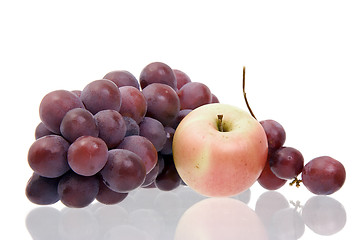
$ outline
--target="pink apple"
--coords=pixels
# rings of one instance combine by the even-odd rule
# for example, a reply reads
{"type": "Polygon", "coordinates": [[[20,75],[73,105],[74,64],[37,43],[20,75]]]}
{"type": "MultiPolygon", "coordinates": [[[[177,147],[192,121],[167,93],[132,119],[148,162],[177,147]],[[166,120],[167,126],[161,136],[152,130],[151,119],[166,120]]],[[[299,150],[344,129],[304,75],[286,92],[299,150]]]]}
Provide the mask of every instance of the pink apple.
{"type": "Polygon", "coordinates": [[[268,149],[266,134],[259,122],[246,112],[234,106],[225,104],[215,103],[201,106],[188,114],[181,122],[177,128],[173,140],[173,153],[175,165],[178,172],[183,181],[190,187],[202,195],[211,196],[232,196],[240,193],[251,187],[253,183],[257,180],[263,170],[267,159],[268,149]],[[220,131],[220,122],[217,115],[223,115],[222,124],[223,131],[220,131]]]}

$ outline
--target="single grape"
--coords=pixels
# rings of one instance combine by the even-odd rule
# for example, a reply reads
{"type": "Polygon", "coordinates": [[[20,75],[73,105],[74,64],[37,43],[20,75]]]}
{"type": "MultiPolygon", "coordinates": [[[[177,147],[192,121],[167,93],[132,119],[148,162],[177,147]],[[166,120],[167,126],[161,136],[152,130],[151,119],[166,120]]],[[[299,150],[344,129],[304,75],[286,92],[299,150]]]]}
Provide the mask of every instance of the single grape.
{"type": "Polygon", "coordinates": [[[155,183],[156,187],[163,191],[170,191],[175,189],[180,185],[181,181],[181,179],[176,169],[171,155],[162,156],[164,157],[164,166],[162,170],[158,175],[155,181],[155,183]]]}
{"type": "Polygon", "coordinates": [[[278,149],[284,145],[286,138],[286,134],[284,129],[282,125],[279,123],[273,120],[264,120],[259,122],[262,126],[266,134],[268,142],[268,146],[270,150],[274,150],[278,149]]]}
{"type": "Polygon", "coordinates": [[[74,108],[85,108],[79,97],[73,93],[69,91],[63,90],[57,90],[51,92],[44,96],[40,104],[39,111],[41,121],[42,121],[49,130],[55,133],[60,134],[60,125],[63,118],[68,111],[74,108]]]}
{"type": "Polygon", "coordinates": [[[274,152],[270,159],[270,167],[272,171],[278,178],[285,179],[292,179],[298,176],[301,172],[303,168],[304,164],[304,159],[301,153],[301,152],[294,148],[290,147],[283,147],[274,152]]]}
{"type": "Polygon", "coordinates": [[[103,79],[107,79],[113,81],[119,88],[125,86],[132,86],[138,89],[140,89],[138,80],[137,80],[135,76],[129,72],[124,70],[118,70],[116,71],[112,71],[106,74],[103,78],[103,79]]]}
{"type": "Polygon", "coordinates": [[[60,131],[63,137],[71,143],[75,141],[79,137],[86,135],[96,137],[99,135],[99,130],[93,115],[88,110],[81,108],[76,108],[67,112],[64,117],[61,123],[60,127],[60,131]]]}
{"type": "Polygon", "coordinates": [[[111,190],[118,192],[126,193],[139,187],[145,181],[146,172],[144,163],[138,155],[128,150],[122,149],[114,149],[109,151],[109,155],[107,163],[104,167],[100,172],[104,182],[111,190]]]}
{"type": "Polygon", "coordinates": [[[85,207],[92,203],[97,195],[99,190],[99,181],[97,176],[87,176],[89,177],[81,176],[71,171],[64,175],[61,179],[58,185],[58,193],[60,197],[61,202],[68,207],[79,208],[85,207]]]}
{"type": "Polygon", "coordinates": [[[95,199],[101,203],[108,205],[116,204],[122,201],[127,197],[128,193],[119,193],[114,191],[107,187],[103,181],[99,181],[99,191],[95,199]]]}
{"type": "Polygon", "coordinates": [[[165,127],[164,129],[166,133],[166,137],[167,137],[166,141],[161,151],[160,150],[161,154],[167,155],[172,154],[172,146],[173,138],[175,131],[175,129],[171,127],[165,127]]]}
{"type": "Polygon", "coordinates": [[[122,100],[121,109],[120,107],[120,112],[122,116],[130,117],[135,120],[138,125],[143,119],[147,111],[147,102],[144,95],[143,94],[140,90],[134,87],[130,86],[124,86],[119,88],[121,94],[122,100]]]}
{"type": "Polygon", "coordinates": [[[80,175],[86,176],[90,176],[94,175],[100,171],[105,165],[107,161],[108,155],[108,149],[105,142],[102,139],[90,136],[82,136],[75,141],[71,144],[68,150],[68,161],[69,165],[73,171],[80,175]]]}
{"type": "Polygon", "coordinates": [[[217,96],[213,94],[212,93],[211,103],[219,103],[220,102],[217,96]]]}
{"type": "Polygon", "coordinates": [[[346,172],[344,166],[338,161],[328,156],[322,156],[313,159],[307,163],[303,169],[302,174],[302,181],[308,190],[315,194],[320,195],[328,195],[332,194],[340,189],[343,185],[345,181],[346,177],[346,172]]]}
{"type": "Polygon", "coordinates": [[[153,144],[158,152],[162,149],[167,139],[165,130],[163,125],[157,120],[153,118],[147,117],[146,116],[142,122],[141,122],[139,126],[140,130],[140,136],[142,136],[150,140],[153,144]]]}
{"type": "Polygon", "coordinates": [[[31,168],[38,174],[44,177],[53,178],[59,177],[69,170],[69,166],[67,160],[67,152],[69,147],[69,143],[62,137],[57,135],[49,135],[38,139],[33,143],[29,149],[28,154],[28,162],[31,168]]]}
{"type": "Polygon", "coordinates": [[[142,89],[146,88],[147,86],[152,84],[155,83],[160,83],[168,85],[174,89],[176,91],[177,87],[176,77],[173,71],[169,66],[164,63],[158,62],[154,62],[149,64],[141,71],[140,78],[140,84],[142,89]]]}
{"type": "Polygon", "coordinates": [[[260,176],[257,181],[263,187],[268,190],[275,190],[281,188],[286,182],[286,180],[285,179],[281,179],[279,178],[271,171],[270,166],[269,159],[266,163],[264,168],[260,176]]]}
{"type": "Polygon", "coordinates": [[[114,110],[103,110],[96,113],[94,117],[96,122],[99,129],[99,138],[100,138],[105,142],[109,149],[114,148],[122,141],[126,134],[127,129],[126,127],[126,123],[121,114],[118,112],[114,110]]]}
{"type": "Polygon", "coordinates": [[[120,149],[125,149],[133,152],[139,156],[144,163],[145,167],[146,173],[149,173],[155,166],[157,162],[158,156],[156,149],[152,143],[146,138],[142,136],[129,136],[125,138],[117,148],[120,149]]]}
{"type": "Polygon", "coordinates": [[[109,109],[119,111],[121,106],[121,94],[118,88],[115,83],[109,80],[103,79],[101,80],[97,80],[93,81],[86,85],[84,89],[82,90],[80,98],[84,104],[87,109],[93,114],[95,114],[100,111],[109,109]]]}
{"type": "Polygon", "coordinates": [[[197,82],[191,82],[186,84],[178,91],[178,95],[180,100],[180,109],[192,109],[192,110],[203,105],[211,103],[212,99],[212,95],[210,90],[205,84],[197,82]]]}
{"type": "Polygon", "coordinates": [[[57,134],[53,132],[48,129],[43,122],[40,122],[37,126],[35,130],[35,138],[36,140],[44,136],[51,135],[55,135],[57,134]]]}
{"type": "Polygon", "coordinates": [[[172,123],[178,114],[180,110],[180,101],[178,96],[176,92],[172,88],[167,85],[159,83],[154,83],[147,87],[143,90],[143,94],[147,102],[147,111],[146,116],[154,118],[158,120],[165,126],[166,126],[172,123]]]}
{"type": "Polygon", "coordinates": [[[140,130],[139,126],[136,122],[136,121],[129,117],[123,117],[124,120],[126,125],[126,132],[125,137],[134,135],[138,135],[140,134],[140,130]]]}
{"type": "Polygon", "coordinates": [[[175,75],[177,83],[177,89],[181,89],[181,87],[187,83],[191,82],[191,80],[189,76],[187,74],[180,70],[174,69],[173,70],[173,71],[175,75]]]}
{"type": "Polygon", "coordinates": [[[187,114],[188,114],[193,110],[189,109],[182,109],[184,110],[180,110],[177,116],[173,122],[171,126],[175,129],[177,128],[177,127],[185,116],[187,116],[187,114]]]}
{"type": "Polygon", "coordinates": [[[60,178],[49,178],[43,177],[35,173],[33,173],[26,186],[26,190],[25,190],[27,198],[32,202],[39,205],[47,205],[55,203],[60,199],[57,190],[58,185],[60,178]]]}

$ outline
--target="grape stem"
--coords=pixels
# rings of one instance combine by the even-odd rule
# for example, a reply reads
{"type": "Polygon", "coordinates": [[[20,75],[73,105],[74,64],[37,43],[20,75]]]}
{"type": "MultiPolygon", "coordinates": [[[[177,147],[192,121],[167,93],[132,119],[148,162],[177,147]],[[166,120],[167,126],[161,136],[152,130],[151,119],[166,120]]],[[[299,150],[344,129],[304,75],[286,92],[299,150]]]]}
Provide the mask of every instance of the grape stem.
{"type": "Polygon", "coordinates": [[[257,120],[249,104],[246,96],[245,87],[245,66],[243,66],[243,94],[245,101],[247,107],[249,111],[252,116],[253,117],[257,120]]]}
{"type": "Polygon", "coordinates": [[[217,115],[218,119],[218,128],[220,132],[224,132],[223,125],[223,120],[222,122],[223,118],[223,116],[224,115],[221,114],[217,115]]]}
{"type": "Polygon", "coordinates": [[[300,182],[301,184],[302,180],[297,178],[296,176],[294,179],[289,185],[292,186],[295,184],[296,184],[296,187],[300,187],[300,182]]]}

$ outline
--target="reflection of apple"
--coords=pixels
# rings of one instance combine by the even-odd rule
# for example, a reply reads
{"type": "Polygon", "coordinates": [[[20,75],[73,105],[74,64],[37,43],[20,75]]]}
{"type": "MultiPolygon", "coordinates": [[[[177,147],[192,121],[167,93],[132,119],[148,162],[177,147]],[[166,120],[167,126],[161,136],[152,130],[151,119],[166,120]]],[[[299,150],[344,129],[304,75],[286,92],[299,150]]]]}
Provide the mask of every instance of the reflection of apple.
{"type": "Polygon", "coordinates": [[[208,240],[229,239],[242,239],[263,240],[267,239],[267,234],[261,221],[254,211],[241,201],[230,198],[208,198],[195,204],[188,209],[186,211],[179,220],[176,230],[174,240],[193,240],[204,239],[208,240]]]}
{"type": "Polygon", "coordinates": [[[207,196],[230,196],[235,195],[246,190],[257,180],[263,169],[266,163],[268,150],[266,134],[259,122],[246,112],[234,106],[216,103],[201,106],[188,114],[181,122],[177,128],[173,140],[173,153],[175,165],[180,176],[187,185],[196,191],[207,196]],[[222,120],[217,116],[222,115],[222,120]]]}

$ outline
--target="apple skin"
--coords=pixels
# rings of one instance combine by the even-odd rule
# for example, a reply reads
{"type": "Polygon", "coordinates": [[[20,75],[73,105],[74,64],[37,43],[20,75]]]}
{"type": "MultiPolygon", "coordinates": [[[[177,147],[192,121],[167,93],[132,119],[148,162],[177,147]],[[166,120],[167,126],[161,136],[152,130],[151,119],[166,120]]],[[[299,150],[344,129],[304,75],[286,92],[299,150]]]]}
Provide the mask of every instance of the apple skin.
{"type": "Polygon", "coordinates": [[[260,175],[264,167],[267,160],[268,146],[266,135],[260,123],[245,111],[232,105],[216,103],[201,106],[188,114],[181,122],[177,128],[173,140],[173,153],[175,165],[178,172],[183,181],[191,188],[202,195],[213,197],[223,197],[236,195],[250,188],[260,175]],[[219,131],[218,126],[218,114],[223,115],[223,126],[224,132],[219,131]]]}

